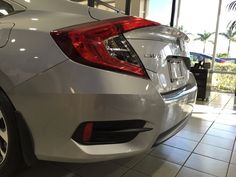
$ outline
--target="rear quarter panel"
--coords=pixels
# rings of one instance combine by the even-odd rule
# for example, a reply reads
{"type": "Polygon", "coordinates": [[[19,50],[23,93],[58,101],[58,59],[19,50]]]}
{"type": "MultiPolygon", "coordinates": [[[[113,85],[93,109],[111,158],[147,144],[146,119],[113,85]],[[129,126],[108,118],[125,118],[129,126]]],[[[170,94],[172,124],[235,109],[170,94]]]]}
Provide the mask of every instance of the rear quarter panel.
{"type": "MultiPolygon", "coordinates": [[[[5,17],[0,19],[0,23],[10,23],[15,24],[11,32],[8,42],[4,47],[0,48],[0,86],[7,92],[12,88],[17,86],[22,83],[43,72],[68,59],[56,44],[50,35],[50,32],[57,29],[66,27],[78,24],[87,23],[95,20],[89,16],[88,11],[86,6],[78,5],[77,10],[79,11],[76,13],[72,13],[76,11],[75,10],[74,4],[70,5],[72,10],[69,12],[65,11],[59,12],[54,11],[56,9],[60,10],[60,8],[52,8],[54,10],[50,11],[50,5],[47,10],[46,8],[43,10],[29,7],[26,11],[21,13],[5,17]]],[[[63,6],[54,5],[63,8],[63,6]]],[[[60,4],[60,1],[57,2],[60,4]]]]}

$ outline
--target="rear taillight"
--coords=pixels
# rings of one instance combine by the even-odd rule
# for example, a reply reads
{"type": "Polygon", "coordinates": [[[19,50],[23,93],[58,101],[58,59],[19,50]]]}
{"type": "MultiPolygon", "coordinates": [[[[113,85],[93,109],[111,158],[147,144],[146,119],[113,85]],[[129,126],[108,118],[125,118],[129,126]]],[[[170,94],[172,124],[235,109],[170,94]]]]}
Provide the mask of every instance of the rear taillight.
{"type": "Polygon", "coordinates": [[[139,58],[136,53],[128,42],[122,34],[128,31],[140,28],[159,25],[158,23],[139,18],[132,17],[124,17],[113,19],[89,23],[70,27],[58,30],[51,32],[52,37],[67,56],[74,61],[80,63],[94,67],[103,69],[131,74],[140,76],[146,79],[147,75],[139,58]]]}

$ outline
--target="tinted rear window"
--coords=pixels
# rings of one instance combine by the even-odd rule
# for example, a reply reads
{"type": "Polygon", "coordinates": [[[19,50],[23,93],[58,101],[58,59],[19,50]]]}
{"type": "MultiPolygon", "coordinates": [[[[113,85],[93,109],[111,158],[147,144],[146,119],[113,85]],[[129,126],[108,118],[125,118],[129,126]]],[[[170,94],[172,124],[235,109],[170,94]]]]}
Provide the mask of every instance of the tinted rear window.
{"type": "MultiPolygon", "coordinates": [[[[114,12],[115,11],[110,8],[103,5],[96,1],[94,3],[94,8],[97,8],[103,10],[114,12]]],[[[116,5],[115,0],[102,0],[101,2],[105,3],[114,8],[116,7],[116,5]]],[[[70,1],[79,3],[84,5],[88,5],[88,0],[70,0],[70,1]]]]}
{"type": "Polygon", "coordinates": [[[14,13],[15,10],[14,10],[13,6],[8,3],[4,1],[0,0],[0,16],[4,16],[14,13]]]}
{"type": "Polygon", "coordinates": [[[6,16],[13,14],[17,12],[20,12],[25,10],[25,8],[24,8],[18,4],[12,2],[10,3],[6,1],[2,0],[0,0],[0,18],[6,16]]]}

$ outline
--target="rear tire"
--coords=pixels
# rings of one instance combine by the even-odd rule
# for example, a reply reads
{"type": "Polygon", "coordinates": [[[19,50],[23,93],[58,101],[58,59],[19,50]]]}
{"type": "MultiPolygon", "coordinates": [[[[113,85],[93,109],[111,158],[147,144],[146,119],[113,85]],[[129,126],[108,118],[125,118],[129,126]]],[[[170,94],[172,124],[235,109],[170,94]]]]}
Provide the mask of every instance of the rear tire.
{"type": "Polygon", "coordinates": [[[0,176],[3,177],[10,177],[23,167],[24,162],[23,164],[22,152],[20,146],[20,142],[16,120],[15,111],[12,105],[6,96],[1,90],[0,92],[0,176]]]}

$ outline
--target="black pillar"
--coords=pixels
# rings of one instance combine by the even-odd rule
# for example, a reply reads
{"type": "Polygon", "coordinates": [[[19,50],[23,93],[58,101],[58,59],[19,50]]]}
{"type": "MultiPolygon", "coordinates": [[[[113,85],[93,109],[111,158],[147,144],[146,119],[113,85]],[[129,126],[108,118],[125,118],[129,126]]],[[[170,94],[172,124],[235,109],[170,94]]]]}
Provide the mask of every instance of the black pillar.
{"type": "Polygon", "coordinates": [[[176,4],[176,0],[173,0],[172,2],[172,6],[171,17],[170,26],[173,27],[174,26],[175,14],[176,4]]]}
{"type": "Polygon", "coordinates": [[[130,15],[131,5],[131,0],[126,0],[125,13],[126,15],[130,15]]]}
{"type": "Polygon", "coordinates": [[[88,0],[88,6],[93,7],[94,7],[95,3],[95,0],[88,0]]]}

